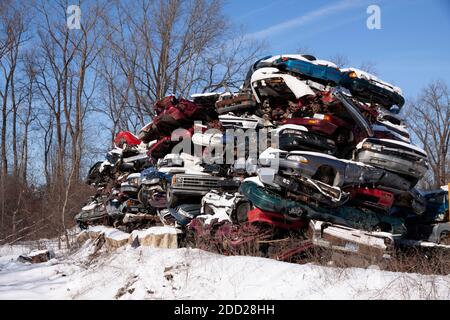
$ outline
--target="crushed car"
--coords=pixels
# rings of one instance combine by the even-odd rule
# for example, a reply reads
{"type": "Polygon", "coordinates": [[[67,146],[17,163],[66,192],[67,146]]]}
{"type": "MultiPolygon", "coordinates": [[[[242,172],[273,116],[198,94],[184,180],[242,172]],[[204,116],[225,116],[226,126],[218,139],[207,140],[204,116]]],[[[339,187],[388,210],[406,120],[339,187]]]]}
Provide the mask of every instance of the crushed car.
{"type": "Polygon", "coordinates": [[[366,138],[357,145],[356,150],[355,160],[363,163],[394,172],[410,180],[413,187],[424,175],[429,167],[426,152],[418,147],[402,142],[394,140],[386,139],[366,138]]]}
{"type": "Polygon", "coordinates": [[[450,221],[449,216],[450,212],[449,203],[449,195],[448,188],[442,187],[441,189],[424,192],[422,195],[426,202],[426,209],[424,213],[420,215],[410,215],[406,218],[406,222],[408,230],[408,238],[410,239],[427,241],[440,244],[450,245],[450,221]]]}

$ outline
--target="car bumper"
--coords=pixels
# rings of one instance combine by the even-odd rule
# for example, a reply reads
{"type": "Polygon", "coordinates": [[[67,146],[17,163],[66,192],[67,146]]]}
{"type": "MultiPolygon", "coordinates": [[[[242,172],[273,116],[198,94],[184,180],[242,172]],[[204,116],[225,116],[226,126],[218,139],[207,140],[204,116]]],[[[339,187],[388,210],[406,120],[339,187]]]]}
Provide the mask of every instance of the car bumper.
{"type": "Polygon", "coordinates": [[[372,257],[385,258],[389,258],[394,250],[394,243],[395,239],[391,234],[376,232],[369,232],[327,223],[312,220],[310,224],[313,235],[313,243],[318,246],[328,248],[339,251],[364,255],[372,257]]]}
{"type": "Polygon", "coordinates": [[[358,161],[388,170],[404,175],[412,177],[418,179],[422,178],[426,172],[428,168],[425,164],[419,161],[414,161],[406,159],[399,153],[398,155],[388,154],[384,154],[374,150],[360,150],[357,154],[357,161],[358,161]]]}
{"type": "Polygon", "coordinates": [[[172,186],[171,189],[171,190],[174,195],[191,196],[203,196],[209,192],[211,190],[207,189],[198,189],[198,190],[190,188],[176,187],[172,186]]]}

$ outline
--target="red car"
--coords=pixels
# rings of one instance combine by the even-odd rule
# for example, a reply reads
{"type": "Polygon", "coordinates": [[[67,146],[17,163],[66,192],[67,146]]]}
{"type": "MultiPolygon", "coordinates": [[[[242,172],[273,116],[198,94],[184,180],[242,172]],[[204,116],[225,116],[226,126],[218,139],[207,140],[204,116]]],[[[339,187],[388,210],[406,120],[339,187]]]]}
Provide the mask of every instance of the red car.
{"type": "Polygon", "coordinates": [[[141,144],[141,140],[129,131],[120,131],[116,136],[114,140],[114,144],[119,148],[123,148],[124,144],[126,144],[129,146],[137,146],[141,144]]]}
{"type": "Polygon", "coordinates": [[[157,115],[154,119],[140,130],[139,134],[139,138],[145,143],[155,140],[163,136],[167,136],[171,135],[172,131],[178,128],[190,128],[193,124],[194,120],[203,121],[201,120],[209,121],[218,115],[213,113],[210,109],[201,107],[193,102],[182,98],[178,99],[173,96],[169,96],[155,103],[154,108],[157,115]]]}
{"type": "MultiPolygon", "coordinates": [[[[178,141],[172,141],[171,139],[171,135],[160,138],[155,144],[151,145],[146,155],[154,159],[164,158],[167,154],[171,153],[172,148],[177,144],[180,142],[178,141]]],[[[188,137],[192,137],[194,130],[195,129],[191,128],[187,130],[186,129],[185,133],[188,137]]]]}
{"type": "Polygon", "coordinates": [[[387,212],[392,207],[395,198],[393,193],[383,190],[375,188],[367,188],[355,187],[348,190],[352,196],[350,201],[360,206],[362,206],[379,211],[387,212]]]}
{"type": "Polygon", "coordinates": [[[314,117],[294,118],[286,119],[284,123],[305,126],[309,131],[317,133],[333,140],[336,144],[338,152],[338,156],[346,158],[350,156],[350,152],[358,142],[367,137],[363,131],[358,127],[331,114],[314,114],[314,117]]]}
{"type": "Polygon", "coordinates": [[[249,223],[259,223],[268,224],[274,227],[287,230],[298,231],[308,226],[307,221],[300,217],[294,217],[279,213],[276,212],[264,211],[256,207],[255,209],[248,211],[247,215],[249,223]]]}

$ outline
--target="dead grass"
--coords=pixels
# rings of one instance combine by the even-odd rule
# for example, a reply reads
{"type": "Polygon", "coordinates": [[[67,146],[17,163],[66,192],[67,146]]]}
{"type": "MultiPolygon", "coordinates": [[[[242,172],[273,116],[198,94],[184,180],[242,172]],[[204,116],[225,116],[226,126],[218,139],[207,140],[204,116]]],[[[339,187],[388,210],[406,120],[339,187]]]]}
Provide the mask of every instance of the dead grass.
{"type": "MultiPolygon", "coordinates": [[[[30,187],[18,180],[8,177],[5,182],[5,192],[8,196],[3,199],[4,212],[0,225],[0,244],[12,244],[29,240],[48,239],[58,237],[64,233],[61,214],[62,210],[62,199],[59,192],[53,187],[44,187],[36,188],[30,187]]],[[[88,198],[95,193],[95,190],[83,183],[77,183],[72,185],[69,191],[67,202],[67,209],[65,213],[65,228],[70,230],[75,224],[74,217],[79,211],[88,198]]]]}
{"type": "Polygon", "coordinates": [[[388,262],[385,269],[389,271],[397,272],[416,273],[431,275],[431,274],[440,275],[446,275],[450,274],[450,250],[436,249],[429,248],[427,249],[410,248],[406,250],[398,251],[393,259],[388,262]]]}
{"type": "Polygon", "coordinates": [[[301,264],[310,263],[342,269],[353,267],[366,268],[372,267],[388,271],[406,273],[417,273],[429,275],[445,275],[450,274],[450,251],[411,248],[399,250],[390,253],[390,258],[382,255],[379,250],[366,250],[364,254],[357,254],[316,247],[308,247],[302,234],[296,233],[280,232],[270,228],[258,226],[248,226],[239,227],[228,224],[220,224],[204,225],[196,220],[186,231],[186,235],[181,242],[182,246],[192,247],[224,255],[235,255],[271,258],[288,262],[301,264]],[[304,248],[296,252],[295,248],[304,248]],[[287,254],[295,252],[291,255],[287,254]]]}

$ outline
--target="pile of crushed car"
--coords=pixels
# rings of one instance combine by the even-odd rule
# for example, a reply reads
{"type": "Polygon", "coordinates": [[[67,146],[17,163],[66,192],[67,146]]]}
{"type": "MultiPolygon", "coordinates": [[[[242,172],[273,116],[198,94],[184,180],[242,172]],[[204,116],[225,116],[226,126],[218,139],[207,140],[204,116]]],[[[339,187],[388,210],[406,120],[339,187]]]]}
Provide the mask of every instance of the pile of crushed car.
{"type": "Polygon", "coordinates": [[[257,241],[263,250],[267,250],[267,244],[283,244],[284,249],[271,256],[283,259],[315,247],[387,257],[399,243],[427,241],[448,245],[450,228],[449,222],[448,191],[444,189],[425,193],[414,188],[428,169],[427,155],[422,149],[411,144],[409,133],[399,113],[404,103],[401,90],[369,73],[354,68],[340,69],[333,63],[306,54],[266,56],[252,65],[239,92],[193,94],[191,100],[169,96],[155,103],[153,107],[154,117],[136,136],[129,132],[119,132],[104,161],[96,163],[89,172],[88,183],[97,187],[97,193],[75,218],[81,227],[99,223],[112,225],[127,231],[156,224],[172,225],[183,230],[185,235],[194,236],[233,250],[250,241],[257,241]],[[197,155],[209,154],[211,162],[197,155]],[[229,153],[216,152],[219,145],[229,153]],[[251,152],[252,147],[257,149],[257,155],[251,152]]]}

